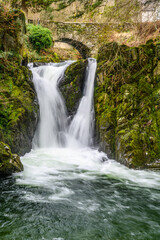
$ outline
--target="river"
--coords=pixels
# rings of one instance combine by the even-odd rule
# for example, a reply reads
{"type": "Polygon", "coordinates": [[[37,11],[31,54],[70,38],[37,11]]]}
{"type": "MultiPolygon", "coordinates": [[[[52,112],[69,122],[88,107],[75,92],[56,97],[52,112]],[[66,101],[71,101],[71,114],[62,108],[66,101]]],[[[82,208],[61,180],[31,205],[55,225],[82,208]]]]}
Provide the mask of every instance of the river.
{"type": "Polygon", "coordinates": [[[94,81],[96,69],[96,61],[93,59],[89,59],[89,65],[86,76],[84,94],[78,107],[77,112],[71,122],[68,119],[67,112],[63,98],[57,86],[70,62],[32,68],[34,78],[34,82],[40,105],[40,121],[33,142],[33,150],[21,158],[24,165],[24,171],[4,179],[0,186],[0,240],[160,240],[160,176],[159,172],[136,170],[130,169],[111,159],[108,159],[105,153],[98,151],[93,145],[93,124],[94,118],[93,99],[94,81]]]}

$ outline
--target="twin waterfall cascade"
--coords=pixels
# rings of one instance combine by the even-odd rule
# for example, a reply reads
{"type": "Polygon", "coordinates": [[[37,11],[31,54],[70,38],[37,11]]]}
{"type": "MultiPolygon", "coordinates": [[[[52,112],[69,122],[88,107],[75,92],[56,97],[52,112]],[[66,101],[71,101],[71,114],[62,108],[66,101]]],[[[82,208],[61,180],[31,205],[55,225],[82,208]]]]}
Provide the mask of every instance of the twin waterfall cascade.
{"type": "Polygon", "coordinates": [[[24,167],[24,171],[4,180],[1,185],[0,192],[0,233],[1,239],[6,240],[14,239],[19,240],[105,240],[113,239],[120,240],[157,240],[160,236],[160,176],[159,172],[130,169],[112,159],[108,159],[106,154],[92,146],[94,116],[93,103],[94,82],[96,69],[96,60],[89,58],[86,73],[83,95],[76,112],[72,119],[67,114],[67,110],[62,96],[57,86],[64,76],[65,69],[73,62],[69,61],[61,63],[53,63],[43,66],[32,68],[33,75],[33,79],[37,93],[40,109],[40,120],[33,141],[33,148],[30,153],[25,154],[21,159],[24,167]]]}
{"type": "Polygon", "coordinates": [[[92,144],[93,132],[93,122],[94,114],[93,101],[94,83],[97,64],[95,59],[90,58],[88,61],[88,66],[86,71],[86,75],[84,89],[84,93],[79,105],[77,112],[73,118],[70,124],[68,124],[67,118],[67,113],[64,101],[58,88],[58,84],[64,75],[66,69],[73,61],[67,61],[63,63],[57,64],[52,64],[45,66],[41,66],[36,68],[32,68],[33,75],[33,79],[37,94],[40,107],[40,120],[33,142],[33,146],[41,148],[50,147],[69,147],[88,146],[92,144]]]}

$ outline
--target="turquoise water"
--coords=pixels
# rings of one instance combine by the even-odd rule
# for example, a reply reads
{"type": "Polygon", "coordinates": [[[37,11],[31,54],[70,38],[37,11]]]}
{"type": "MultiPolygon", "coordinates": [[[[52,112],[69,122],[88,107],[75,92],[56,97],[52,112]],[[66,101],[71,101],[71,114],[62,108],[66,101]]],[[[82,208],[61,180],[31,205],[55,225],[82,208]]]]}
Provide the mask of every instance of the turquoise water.
{"type": "Polygon", "coordinates": [[[112,160],[108,160],[102,164],[101,159],[105,155],[93,149],[85,148],[87,149],[42,149],[33,151],[22,158],[23,163],[25,168],[24,172],[4,179],[0,185],[0,239],[3,240],[110,240],[160,240],[160,172],[140,171],[130,170],[112,160]]]}

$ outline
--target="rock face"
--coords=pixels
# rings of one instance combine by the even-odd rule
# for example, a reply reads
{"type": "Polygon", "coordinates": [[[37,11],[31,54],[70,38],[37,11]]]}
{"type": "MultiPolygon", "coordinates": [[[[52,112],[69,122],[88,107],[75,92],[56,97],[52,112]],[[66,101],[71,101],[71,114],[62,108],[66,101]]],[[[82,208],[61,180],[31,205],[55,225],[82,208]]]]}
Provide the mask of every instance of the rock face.
{"type": "Polygon", "coordinates": [[[77,109],[79,102],[83,94],[83,87],[85,76],[85,70],[87,65],[87,61],[85,60],[80,60],[72,64],[66,69],[64,79],[63,78],[59,85],[60,90],[64,98],[66,105],[67,110],[69,114],[69,115],[73,115],[77,109]]]}
{"type": "Polygon", "coordinates": [[[32,81],[32,75],[28,68],[27,68],[20,63],[26,62],[26,57],[24,53],[24,44],[23,44],[25,29],[25,19],[24,14],[20,11],[7,11],[0,7],[0,141],[4,142],[5,144],[1,143],[0,151],[1,161],[0,159],[2,175],[7,175],[22,169],[18,156],[11,154],[10,150],[14,153],[21,155],[23,155],[31,150],[31,144],[39,116],[39,112],[36,95],[32,81]],[[10,148],[6,144],[8,144],[10,148]]]}
{"type": "Polygon", "coordinates": [[[14,64],[14,67],[11,63],[11,65],[5,68],[5,74],[1,68],[0,71],[0,116],[0,140],[8,144],[11,148],[12,152],[21,155],[23,155],[31,149],[31,144],[32,140],[35,130],[39,115],[38,105],[36,100],[36,96],[31,78],[31,74],[29,70],[25,67],[14,64]]]}
{"type": "Polygon", "coordinates": [[[14,154],[11,153],[11,151],[10,147],[2,142],[0,142],[0,177],[5,176],[7,176],[13,173],[23,171],[23,166],[18,155],[14,154]]]}
{"type": "Polygon", "coordinates": [[[95,93],[95,105],[97,126],[102,149],[109,154],[107,155],[130,167],[137,168],[160,168],[159,158],[160,160],[160,63],[158,53],[159,43],[155,43],[151,40],[144,45],[130,48],[124,45],[120,46],[115,43],[110,43],[100,48],[98,56],[98,74],[97,85],[95,93]]]}

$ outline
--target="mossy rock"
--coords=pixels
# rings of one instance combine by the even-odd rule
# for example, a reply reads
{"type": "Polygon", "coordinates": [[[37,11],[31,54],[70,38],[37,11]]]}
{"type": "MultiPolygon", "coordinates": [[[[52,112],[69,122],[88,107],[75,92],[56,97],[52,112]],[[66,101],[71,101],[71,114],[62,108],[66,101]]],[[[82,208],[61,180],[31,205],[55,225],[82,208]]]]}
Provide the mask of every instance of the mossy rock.
{"type": "Polygon", "coordinates": [[[4,64],[0,71],[0,131],[0,140],[8,144],[11,148],[12,152],[20,155],[24,155],[25,153],[30,151],[31,147],[31,143],[37,123],[39,116],[39,111],[37,99],[32,80],[31,79],[32,75],[29,69],[23,66],[19,66],[19,64],[14,62],[8,61],[6,62],[0,59],[0,63],[4,64]]]}
{"type": "Polygon", "coordinates": [[[39,115],[39,111],[36,94],[34,88],[32,80],[32,74],[30,70],[26,67],[21,64],[22,62],[25,66],[27,63],[27,52],[25,52],[23,41],[26,30],[25,21],[25,17],[23,12],[19,10],[8,10],[1,8],[0,11],[0,141],[7,143],[10,147],[12,152],[20,155],[24,155],[25,153],[30,151],[32,146],[32,139],[34,134],[38,119],[39,115]]]}
{"type": "Polygon", "coordinates": [[[63,78],[59,85],[60,90],[64,98],[68,113],[70,114],[68,115],[73,115],[75,112],[78,106],[80,100],[83,94],[83,89],[85,74],[85,70],[87,65],[87,61],[85,60],[80,60],[72,64],[66,69],[64,79],[63,78]]]}
{"type": "Polygon", "coordinates": [[[157,45],[151,40],[144,45],[137,47],[130,47],[113,43],[106,44],[105,46],[100,48],[98,56],[98,75],[97,84],[95,92],[95,100],[96,120],[99,131],[101,146],[104,146],[103,150],[110,154],[109,156],[132,168],[145,168],[154,165],[160,158],[160,91],[159,62],[157,54],[157,45]]]}
{"type": "Polygon", "coordinates": [[[10,147],[6,144],[2,142],[0,142],[0,177],[5,176],[12,175],[10,174],[15,173],[23,171],[23,166],[18,155],[14,154],[12,154],[10,147]]]}

